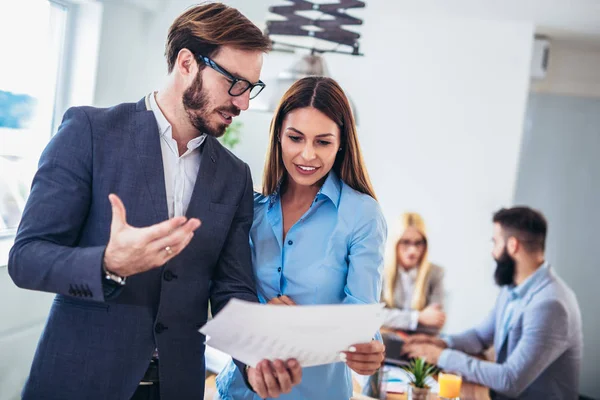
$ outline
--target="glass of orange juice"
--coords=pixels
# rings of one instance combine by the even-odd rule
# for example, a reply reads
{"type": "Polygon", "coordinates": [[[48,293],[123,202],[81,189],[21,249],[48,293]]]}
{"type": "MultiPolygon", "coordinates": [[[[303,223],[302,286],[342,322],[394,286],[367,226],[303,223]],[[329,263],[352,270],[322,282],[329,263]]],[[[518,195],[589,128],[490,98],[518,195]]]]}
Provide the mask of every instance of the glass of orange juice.
{"type": "Polygon", "coordinates": [[[453,373],[444,372],[440,372],[438,376],[439,391],[438,396],[442,399],[458,399],[460,395],[461,388],[462,382],[462,378],[459,374],[453,373]]]}

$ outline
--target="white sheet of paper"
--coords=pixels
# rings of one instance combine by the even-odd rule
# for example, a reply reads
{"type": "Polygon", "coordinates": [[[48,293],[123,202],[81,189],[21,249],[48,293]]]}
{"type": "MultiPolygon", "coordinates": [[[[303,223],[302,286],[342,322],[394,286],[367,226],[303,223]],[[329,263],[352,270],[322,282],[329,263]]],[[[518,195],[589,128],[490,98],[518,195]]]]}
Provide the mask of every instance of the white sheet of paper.
{"type": "Polygon", "coordinates": [[[254,368],[263,359],[273,360],[295,358],[304,367],[331,363],[339,361],[339,352],[347,350],[352,344],[370,342],[383,322],[384,313],[382,304],[359,305],[330,305],[296,306],[269,305],[247,302],[233,298],[219,314],[201,328],[200,332],[207,336],[207,344],[230,355],[234,358],[254,368]]]}

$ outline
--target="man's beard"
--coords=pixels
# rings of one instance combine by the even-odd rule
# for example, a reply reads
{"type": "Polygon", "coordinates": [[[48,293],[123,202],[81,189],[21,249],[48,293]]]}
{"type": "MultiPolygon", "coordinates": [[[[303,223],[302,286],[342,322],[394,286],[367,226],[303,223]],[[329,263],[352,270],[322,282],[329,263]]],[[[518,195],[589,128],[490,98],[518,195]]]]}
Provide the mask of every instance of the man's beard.
{"type": "MultiPolygon", "coordinates": [[[[192,125],[201,133],[205,133],[214,137],[221,137],[225,132],[227,125],[222,123],[215,127],[211,127],[208,122],[209,118],[208,103],[208,97],[206,92],[202,90],[202,78],[199,70],[193,83],[185,91],[182,98],[184,108],[192,125]]],[[[231,107],[220,107],[214,111],[222,111],[235,116],[239,115],[240,111],[238,108],[232,105],[231,107]]]]}
{"type": "Polygon", "coordinates": [[[494,277],[496,284],[500,286],[504,286],[514,284],[514,279],[516,263],[514,259],[508,254],[506,247],[505,247],[500,257],[495,260],[497,265],[495,270],[494,277]]]}

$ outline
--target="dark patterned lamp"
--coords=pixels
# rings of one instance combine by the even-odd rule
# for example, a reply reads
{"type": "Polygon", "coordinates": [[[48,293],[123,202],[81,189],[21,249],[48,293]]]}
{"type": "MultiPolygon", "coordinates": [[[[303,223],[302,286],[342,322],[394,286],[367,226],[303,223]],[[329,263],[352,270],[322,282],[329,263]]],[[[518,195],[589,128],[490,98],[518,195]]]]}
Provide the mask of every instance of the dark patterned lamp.
{"type": "MultiPolygon", "coordinates": [[[[272,38],[274,51],[292,52],[304,50],[308,53],[303,55],[288,68],[284,70],[277,76],[271,98],[268,107],[269,111],[273,111],[282,95],[295,81],[304,77],[313,75],[330,76],[323,55],[325,53],[347,54],[351,56],[361,56],[358,40],[361,34],[344,29],[344,26],[362,25],[362,20],[347,14],[347,9],[365,8],[365,2],[356,0],[340,0],[325,4],[308,0],[289,0],[292,4],[269,7],[269,11],[286,19],[268,20],[266,26],[266,33],[272,38]],[[285,40],[290,37],[302,37],[318,39],[325,42],[336,43],[334,47],[323,44],[318,47],[301,46],[285,40]],[[310,14],[319,16],[314,19],[305,15],[310,14]],[[343,46],[351,49],[344,51],[339,48],[343,46]]],[[[355,119],[358,119],[354,104],[352,104],[355,119]]]]}

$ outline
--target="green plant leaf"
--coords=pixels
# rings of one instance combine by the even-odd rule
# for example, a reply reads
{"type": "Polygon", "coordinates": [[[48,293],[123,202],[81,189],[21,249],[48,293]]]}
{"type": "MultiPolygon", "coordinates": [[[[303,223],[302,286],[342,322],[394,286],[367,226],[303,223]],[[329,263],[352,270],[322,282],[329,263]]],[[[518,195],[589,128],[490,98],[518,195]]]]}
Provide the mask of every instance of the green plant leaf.
{"type": "Polygon", "coordinates": [[[232,150],[236,147],[239,143],[241,139],[241,129],[243,125],[240,121],[233,121],[226,129],[224,134],[219,140],[224,146],[232,150]]]}
{"type": "Polygon", "coordinates": [[[434,374],[436,370],[436,366],[428,363],[422,358],[418,358],[413,360],[412,360],[408,366],[405,366],[402,368],[410,374],[411,383],[418,388],[423,388],[428,387],[425,383],[426,379],[434,374]]]}

